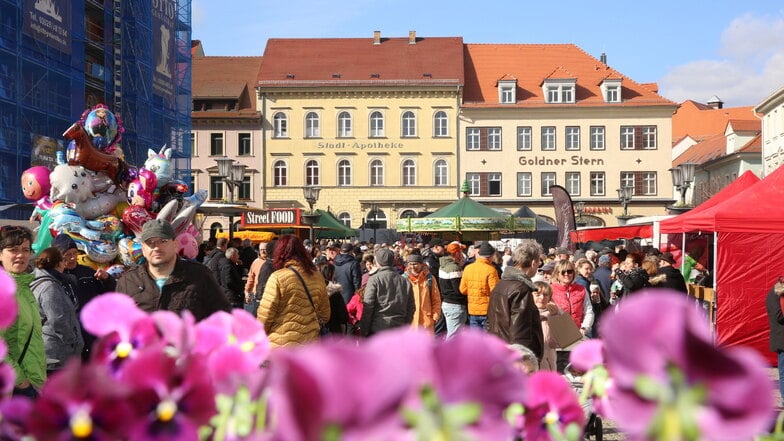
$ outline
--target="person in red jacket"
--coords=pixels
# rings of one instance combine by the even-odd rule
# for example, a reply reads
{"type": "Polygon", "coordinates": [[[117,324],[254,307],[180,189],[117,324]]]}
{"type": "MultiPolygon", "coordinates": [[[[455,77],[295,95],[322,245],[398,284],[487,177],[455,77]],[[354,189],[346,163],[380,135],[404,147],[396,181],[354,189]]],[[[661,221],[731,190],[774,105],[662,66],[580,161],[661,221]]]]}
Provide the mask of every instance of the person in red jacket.
{"type": "Polygon", "coordinates": [[[561,260],[556,263],[553,273],[552,286],[553,295],[552,299],[560,308],[569,314],[584,335],[591,329],[594,319],[594,313],[591,304],[590,296],[585,287],[575,282],[576,273],[574,264],[567,260],[561,260]]]}

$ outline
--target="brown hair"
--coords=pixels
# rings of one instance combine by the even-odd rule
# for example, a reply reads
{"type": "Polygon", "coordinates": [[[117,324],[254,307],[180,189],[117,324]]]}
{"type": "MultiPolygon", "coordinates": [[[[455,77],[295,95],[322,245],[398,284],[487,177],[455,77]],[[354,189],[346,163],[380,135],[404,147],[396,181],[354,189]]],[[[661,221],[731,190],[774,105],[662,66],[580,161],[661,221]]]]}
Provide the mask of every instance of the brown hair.
{"type": "Polygon", "coordinates": [[[54,269],[62,262],[63,258],[61,251],[57,248],[53,247],[50,247],[43,250],[37,257],[35,261],[35,266],[40,269],[49,270],[54,269]]]}

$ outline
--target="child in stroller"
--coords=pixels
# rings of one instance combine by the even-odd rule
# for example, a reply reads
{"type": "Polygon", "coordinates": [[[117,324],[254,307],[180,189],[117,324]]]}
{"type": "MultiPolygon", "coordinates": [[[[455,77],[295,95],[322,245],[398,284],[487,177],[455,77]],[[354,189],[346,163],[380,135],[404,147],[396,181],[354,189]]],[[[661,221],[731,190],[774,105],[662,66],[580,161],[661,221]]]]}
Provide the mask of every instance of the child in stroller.
{"type": "MultiPolygon", "coordinates": [[[[603,423],[601,417],[595,413],[592,404],[590,400],[586,400],[582,405],[586,418],[587,423],[584,432],[584,436],[585,440],[603,441],[603,423]]],[[[578,395],[581,395],[583,387],[582,375],[585,373],[579,371],[570,364],[564,368],[563,377],[567,380],[578,395]]]]}

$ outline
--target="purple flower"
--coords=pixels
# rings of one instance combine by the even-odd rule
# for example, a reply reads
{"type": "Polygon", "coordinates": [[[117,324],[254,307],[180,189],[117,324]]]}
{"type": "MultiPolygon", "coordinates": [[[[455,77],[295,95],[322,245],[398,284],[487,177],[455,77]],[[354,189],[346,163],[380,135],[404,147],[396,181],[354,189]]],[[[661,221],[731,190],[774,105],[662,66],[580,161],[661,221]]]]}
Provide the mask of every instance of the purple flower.
{"type": "Polygon", "coordinates": [[[773,408],[770,382],[762,358],[745,348],[717,348],[712,342],[708,325],[702,312],[697,310],[693,303],[680,293],[659,290],[641,292],[623,302],[618,312],[604,318],[601,325],[608,370],[613,378],[613,387],[608,390],[612,413],[619,425],[633,438],[672,436],[691,439],[696,437],[706,440],[728,440],[749,439],[767,428],[773,408]]]}
{"type": "Polygon", "coordinates": [[[52,376],[42,388],[41,395],[35,402],[28,423],[28,431],[38,439],[57,440],[86,439],[96,440],[109,440],[124,439],[129,423],[134,417],[128,402],[128,390],[120,383],[113,380],[106,370],[105,366],[94,364],[81,365],[76,360],[69,363],[60,371],[52,376]]]}
{"type": "Polygon", "coordinates": [[[0,362],[0,400],[4,397],[11,396],[15,382],[16,375],[14,370],[12,366],[8,363],[0,362]]]}
{"type": "Polygon", "coordinates": [[[137,307],[133,299],[127,295],[120,293],[107,293],[97,297],[86,304],[83,309],[80,317],[85,329],[95,336],[100,337],[121,329],[131,329],[136,322],[145,318],[149,315],[137,307]]]}
{"type": "Polygon", "coordinates": [[[6,273],[1,267],[0,269],[0,329],[5,329],[12,325],[16,319],[18,312],[18,305],[16,299],[16,284],[13,278],[6,273]]]}
{"type": "Polygon", "coordinates": [[[594,339],[590,339],[581,343],[572,350],[570,354],[570,362],[573,367],[581,371],[588,371],[596,367],[604,364],[603,344],[602,340],[594,339]]]}
{"type": "Polygon", "coordinates": [[[145,350],[124,365],[119,381],[125,381],[132,390],[130,399],[139,416],[134,420],[127,439],[140,440],[181,440],[198,439],[198,427],[207,424],[216,412],[215,395],[204,361],[196,357],[171,357],[162,352],[145,350]]]}
{"type": "Polygon", "coordinates": [[[0,401],[0,439],[10,441],[22,440],[25,436],[30,434],[25,429],[32,414],[33,401],[26,397],[17,396],[0,401]]]}
{"type": "Polygon", "coordinates": [[[553,431],[563,434],[571,424],[581,433],[585,424],[585,414],[576,394],[569,384],[558,373],[547,371],[541,371],[534,374],[528,379],[527,392],[527,397],[524,403],[525,410],[524,439],[528,441],[550,440],[553,431]]]}

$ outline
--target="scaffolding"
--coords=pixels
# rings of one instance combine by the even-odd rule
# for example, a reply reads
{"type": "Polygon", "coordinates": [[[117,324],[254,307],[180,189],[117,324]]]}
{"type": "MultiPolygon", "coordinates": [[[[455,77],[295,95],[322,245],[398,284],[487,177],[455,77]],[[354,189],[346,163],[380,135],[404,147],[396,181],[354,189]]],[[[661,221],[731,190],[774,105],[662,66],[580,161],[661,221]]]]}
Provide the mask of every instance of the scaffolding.
{"type": "MultiPolygon", "coordinates": [[[[65,2],[54,0],[31,2],[23,0],[0,0],[0,205],[27,203],[19,189],[20,174],[32,165],[37,153],[36,146],[42,143],[64,148],[63,132],[87,109],[99,103],[106,103],[123,121],[125,129],[121,143],[128,165],[141,167],[150,148],[157,152],[164,145],[171,147],[175,176],[190,185],[191,129],[191,0],[89,0],[65,2]],[[30,21],[40,14],[48,15],[47,23],[62,24],[61,32],[48,32],[30,21]],[[70,5],[70,10],[58,10],[64,5],[70,5]]],[[[0,217],[19,219],[29,216],[29,210],[5,210],[0,217]]]]}

